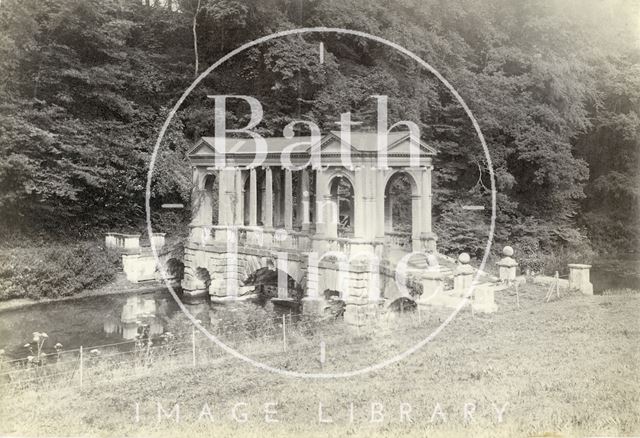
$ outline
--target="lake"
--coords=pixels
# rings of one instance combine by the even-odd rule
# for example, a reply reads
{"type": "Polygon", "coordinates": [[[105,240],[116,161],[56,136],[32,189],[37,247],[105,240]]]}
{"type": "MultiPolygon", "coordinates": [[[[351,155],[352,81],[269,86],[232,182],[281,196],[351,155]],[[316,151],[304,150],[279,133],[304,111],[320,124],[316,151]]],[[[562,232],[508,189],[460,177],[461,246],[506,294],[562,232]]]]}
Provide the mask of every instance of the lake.
{"type": "MultiPolygon", "coordinates": [[[[163,288],[154,291],[141,293],[97,296],[31,305],[26,307],[0,312],[0,346],[9,358],[24,358],[28,353],[24,347],[24,343],[31,342],[33,331],[46,332],[49,337],[45,350],[51,353],[56,342],[62,343],[65,349],[72,349],[80,346],[89,347],[120,342],[135,339],[139,322],[148,323],[152,335],[160,335],[165,331],[170,318],[178,312],[179,308],[168,291],[163,288]]],[[[611,288],[627,288],[640,289],[640,261],[633,258],[622,259],[602,258],[593,263],[591,278],[596,294],[611,288]]],[[[232,321],[235,314],[245,311],[249,311],[254,304],[247,303],[236,306],[214,306],[204,301],[199,303],[185,304],[193,315],[207,322],[213,320],[232,321]]],[[[266,310],[276,316],[291,310],[270,306],[266,310]]],[[[132,348],[126,345],[122,348],[132,348]]]]}
{"type": "MultiPolygon", "coordinates": [[[[181,311],[171,295],[164,287],[157,290],[139,293],[96,296],[30,305],[22,308],[0,311],[0,348],[5,349],[5,355],[10,358],[22,358],[29,354],[24,345],[32,340],[33,332],[45,332],[49,337],[45,345],[45,352],[52,353],[57,342],[63,343],[63,349],[73,349],[82,346],[86,348],[135,340],[140,323],[148,324],[152,338],[166,331],[170,318],[181,311]]],[[[206,298],[193,303],[184,303],[191,314],[207,325],[211,322],[226,324],[237,323],[240,314],[262,309],[263,315],[272,315],[275,319],[283,314],[296,313],[300,311],[286,307],[276,307],[268,303],[241,302],[223,305],[212,305],[206,298]]],[[[117,347],[123,350],[133,348],[133,342],[117,347]]]]}

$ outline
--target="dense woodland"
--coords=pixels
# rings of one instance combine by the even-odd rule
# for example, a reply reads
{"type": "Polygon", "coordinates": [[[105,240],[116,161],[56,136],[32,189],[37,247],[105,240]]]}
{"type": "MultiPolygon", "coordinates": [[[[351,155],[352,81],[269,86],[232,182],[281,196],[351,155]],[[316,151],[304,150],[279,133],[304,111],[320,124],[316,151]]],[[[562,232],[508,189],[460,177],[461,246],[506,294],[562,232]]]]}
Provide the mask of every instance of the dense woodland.
{"type": "MultiPolygon", "coordinates": [[[[452,83],[476,115],[491,151],[498,192],[495,242],[514,245],[524,254],[596,250],[619,253],[637,250],[639,241],[640,69],[639,9],[635,1],[601,0],[376,0],[5,0],[0,3],[0,208],[4,242],[23,241],[25,237],[56,239],[84,239],[106,230],[140,228],[144,222],[144,193],[150,153],[166,114],[195,76],[232,49],[261,36],[290,28],[322,26],[361,30],[397,42],[425,59],[452,83]]],[[[293,119],[313,120],[325,130],[333,129],[341,112],[351,111],[364,130],[375,127],[374,94],[388,94],[390,122],[408,118],[420,124],[424,141],[437,148],[435,218],[440,247],[446,252],[469,251],[477,257],[485,247],[490,211],[463,213],[460,206],[471,203],[489,206],[489,175],[484,155],[465,113],[437,80],[404,56],[378,44],[355,37],[314,34],[274,40],[235,57],[196,88],[176,116],[164,141],[153,180],[153,207],[165,202],[189,202],[191,183],[185,152],[198,136],[213,134],[213,105],[207,94],[246,94],[259,97],[266,113],[259,129],[263,135],[282,135],[282,128],[293,119]],[[325,63],[319,64],[318,42],[324,41],[325,63]]],[[[179,229],[186,213],[154,214],[158,228],[179,229]]],[[[228,126],[245,126],[248,110],[239,105],[229,113],[228,126]]]]}

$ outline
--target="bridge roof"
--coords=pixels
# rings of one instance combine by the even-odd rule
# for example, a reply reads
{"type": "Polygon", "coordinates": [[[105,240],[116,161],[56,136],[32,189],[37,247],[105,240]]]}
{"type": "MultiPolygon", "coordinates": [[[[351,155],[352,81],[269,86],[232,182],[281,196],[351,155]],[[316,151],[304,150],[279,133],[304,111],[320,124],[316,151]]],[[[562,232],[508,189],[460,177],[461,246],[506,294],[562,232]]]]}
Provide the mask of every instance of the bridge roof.
{"type": "MultiPolygon", "coordinates": [[[[332,131],[321,137],[320,141],[312,144],[313,136],[298,136],[290,138],[282,137],[264,137],[267,147],[267,165],[279,165],[279,159],[286,150],[294,161],[308,160],[313,150],[319,150],[323,164],[330,164],[324,157],[335,157],[346,151],[354,162],[364,159],[370,159],[376,157],[378,148],[376,132],[352,132],[350,142],[341,142],[339,131],[332,131]]],[[[187,154],[194,165],[211,165],[214,158],[218,155],[224,154],[226,160],[241,165],[254,158],[258,149],[256,142],[253,138],[225,138],[224,150],[215,144],[215,137],[202,137],[187,154]]],[[[413,154],[417,154],[425,163],[432,156],[436,154],[436,150],[421,141],[416,145],[410,141],[409,131],[390,132],[387,137],[388,142],[387,155],[392,156],[399,166],[413,154]]]]}

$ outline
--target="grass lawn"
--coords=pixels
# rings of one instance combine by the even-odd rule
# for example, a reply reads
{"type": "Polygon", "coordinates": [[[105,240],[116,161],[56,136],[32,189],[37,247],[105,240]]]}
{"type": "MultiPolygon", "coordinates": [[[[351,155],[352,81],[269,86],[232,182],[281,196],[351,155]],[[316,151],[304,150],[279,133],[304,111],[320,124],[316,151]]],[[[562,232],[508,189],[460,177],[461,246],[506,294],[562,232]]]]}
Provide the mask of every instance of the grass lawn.
{"type": "MultiPolygon", "coordinates": [[[[548,302],[544,302],[545,288],[529,285],[521,287],[518,309],[513,291],[499,292],[497,314],[473,316],[469,310],[462,311],[433,341],[405,360],[381,370],[350,378],[319,380],[293,378],[262,371],[236,358],[194,367],[155,366],[151,375],[136,378],[108,379],[79,388],[33,389],[4,393],[0,402],[0,433],[19,436],[138,436],[142,437],[281,436],[464,436],[627,436],[640,434],[640,295],[636,293],[584,296],[566,292],[548,302]],[[158,418],[158,402],[167,415],[178,403],[181,417],[158,418]],[[496,410],[502,411],[501,422],[496,410]]],[[[309,339],[292,339],[289,353],[270,353],[255,343],[243,344],[237,348],[272,365],[292,370],[321,371],[317,346],[319,339],[327,339],[326,371],[343,371],[375,362],[418,341],[447,316],[447,311],[435,310],[424,317],[422,327],[399,323],[398,329],[380,327],[364,334],[338,324],[332,333],[316,333],[309,339]]]]}

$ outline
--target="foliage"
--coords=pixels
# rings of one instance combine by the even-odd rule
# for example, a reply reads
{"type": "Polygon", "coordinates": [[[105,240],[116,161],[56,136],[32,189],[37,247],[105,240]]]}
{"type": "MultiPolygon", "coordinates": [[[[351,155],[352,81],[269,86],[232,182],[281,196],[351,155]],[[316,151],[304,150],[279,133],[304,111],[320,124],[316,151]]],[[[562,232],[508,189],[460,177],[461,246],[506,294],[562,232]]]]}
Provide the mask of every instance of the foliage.
{"type": "Polygon", "coordinates": [[[0,300],[25,297],[34,299],[45,298],[54,298],[72,295],[86,289],[92,289],[107,283],[114,278],[118,270],[118,257],[92,242],[70,245],[56,245],[43,248],[17,248],[5,249],[0,252],[0,300]]]}
{"type": "MultiPolygon", "coordinates": [[[[372,33],[403,45],[428,61],[454,85],[478,119],[490,151],[497,192],[496,241],[528,247],[535,240],[543,253],[566,245],[566,235],[579,236],[619,252],[637,248],[639,239],[637,173],[640,145],[638,50],[632,30],[639,6],[624,0],[548,0],[539,5],[522,0],[403,0],[396,2],[305,0],[180,0],[166,3],[131,0],[5,0],[0,11],[0,102],[0,221],[22,231],[87,235],[109,228],[139,227],[144,220],[145,189],[150,156],[162,120],[193,78],[195,34],[200,71],[245,42],[278,30],[309,26],[341,27],[372,33]]],[[[155,211],[164,202],[189,203],[191,181],[184,153],[199,136],[213,134],[211,94],[249,94],[261,100],[265,115],[257,131],[265,135],[281,135],[283,127],[294,119],[314,120],[325,130],[334,129],[339,114],[350,110],[365,130],[375,128],[375,107],[371,94],[389,95],[389,121],[413,120],[422,128],[423,140],[436,148],[434,214],[442,247],[447,251],[480,254],[488,233],[490,168],[470,123],[460,106],[437,80],[397,52],[360,38],[333,34],[314,34],[277,39],[232,58],[204,81],[184,103],[169,126],[154,169],[150,203],[155,211]],[[468,204],[485,205],[484,212],[467,213],[460,208],[468,204]],[[317,50],[319,41],[325,42],[325,62],[320,64],[317,50]]],[[[249,119],[245,106],[231,103],[227,126],[244,126],[249,119]]],[[[187,214],[170,216],[161,226],[176,229],[188,219],[187,214]]],[[[400,200],[410,202],[407,192],[400,200]]]]}

